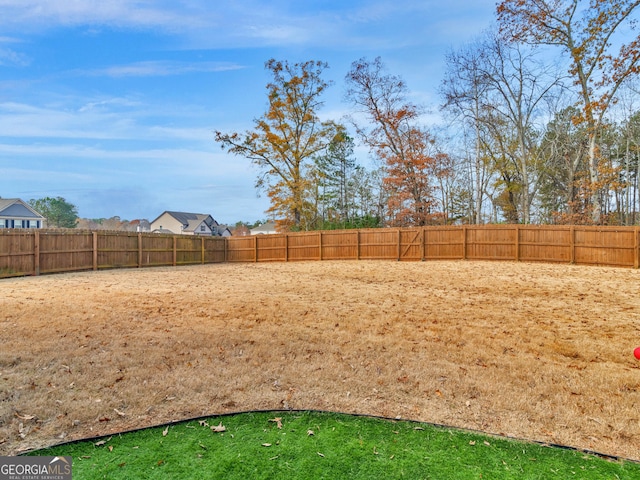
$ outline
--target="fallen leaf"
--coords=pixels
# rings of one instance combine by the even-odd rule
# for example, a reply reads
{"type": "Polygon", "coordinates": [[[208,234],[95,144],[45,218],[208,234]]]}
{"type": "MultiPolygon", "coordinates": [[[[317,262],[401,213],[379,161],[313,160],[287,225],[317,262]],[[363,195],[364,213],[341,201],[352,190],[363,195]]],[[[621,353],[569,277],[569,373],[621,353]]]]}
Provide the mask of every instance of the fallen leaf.
{"type": "Polygon", "coordinates": [[[476,441],[471,441],[470,440],[469,445],[476,445],[476,441]]]}
{"type": "Polygon", "coordinates": [[[319,452],[316,453],[319,455],[319,456],[324,458],[325,456],[325,455],[319,452]]]}
{"type": "Polygon", "coordinates": [[[101,446],[105,444],[111,440],[113,438],[111,437],[110,437],[105,440],[104,440],[99,441],[93,444],[96,446],[101,446]]]}
{"type": "Polygon", "coordinates": [[[265,447],[269,447],[273,444],[267,443],[263,443],[262,446],[265,447]]]}
{"type": "Polygon", "coordinates": [[[307,434],[308,436],[312,436],[314,435],[314,431],[310,429],[308,431],[307,429],[307,434]]]}
{"type": "Polygon", "coordinates": [[[277,428],[280,429],[282,429],[282,421],[281,423],[282,418],[280,417],[276,417],[268,421],[273,422],[277,424],[277,428]]]}
{"type": "Polygon", "coordinates": [[[111,453],[113,450],[113,446],[111,445],[109,445],[108,448],[111,453]]]}
{"type": "Polygon", "coordinates": [[[125,413],[114,408],[114,412],[120,416],[124,417],[125,415],[125,413]]]}
{"type": "Polygon", "coordinates": [[[167,436],[169,429],[168,425],[162,432],[162,435],[163,437],[167,436]]]}
{"type": "Polygon", "coordinates": [[[485,441],[483,442],[486,446],[490,446],[491,444],[489,442],[485,441]]]}
{"type": "Polygon", "coordinates": [[[201,425],[200,426],[204,427],[208,427],[209,425],[206,420],[200,420],[197,422],[201,425]]]}
{"type": "Polygon", "coordinates": [[[31,420],[37,417],[34,415],[21,415],[17,413],[15,413],[16,416],[21,419],[26,421],[31,420]]]}
{"type": "Polygon", "coordinates": [[[226,431],[226,427],[222,425],[221,421],[219,424],[219,425],[210,427],[213,432],[218,433],[224,432],[226,431]]]}

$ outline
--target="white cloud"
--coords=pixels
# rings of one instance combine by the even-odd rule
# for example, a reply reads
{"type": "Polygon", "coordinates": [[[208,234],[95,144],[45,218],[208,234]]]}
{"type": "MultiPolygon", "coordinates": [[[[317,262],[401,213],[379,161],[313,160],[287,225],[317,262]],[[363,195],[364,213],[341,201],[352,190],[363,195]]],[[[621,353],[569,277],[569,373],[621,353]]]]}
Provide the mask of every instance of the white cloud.
{"type": "Polygon", "coordinates": [[[452,39],[452,31],[440,30],[431,33],[423,31],[422,19],[427,15],[437,22],[444,16],[461,20],[458,25],[464,25],[474,12],[493,7],[494,0],[475,0],[471,6],[469,0],[418,0],[399,2],[395,0],[364,1],[308,3],[292,0],[267,2],[254,0],[211,2],[207,0],[74,0],[0,0],[0,13],[5,27],[33,33],[60,26],[83,26],[90,32],[99,31],[101,26],[134,29],[157,29],[180,37],[185,48],[217,48],[283,46],[341,46],[345,48],[370,47],[376,45],[382,49],[429,42],[428,36],[438,36],[452,39]]]}
{"type": "Polygon", "coordinates": [[[90,76],[129,77],[170,76],[201,72],[203,73],[218,72],[241,69],[245,67],[233,63],[213,62],[194,62],[154,61],[143,61],[124,65],[117,65],[104,68],[84,71],[76,71],[75,74],[82,74],[90,76]]]}
{"type": "Polygon", "coordinates": [[[19,52],[14,49],[2,46],[2,43],[10,43],[7,41],[3,41],[3,39],[0,39],[0,65],[5,66],[14,66],[23,67],[27,66],[31,63],[31,59],[23,53],[19,52]]]}
{"type": "MultiPolygon", "coordinates": [[[[154,142],[188,141],[192,144],[203,144],[210,143],[214,146],[212,129],[202,126],[170,126],[150,122],[148,118],[156,113],[154,107],[127,98],[115,97],[81,102],[79,107],[72,107],[78,100],[68,101],[60,106],[48,106],[44,107],[12,102],[0,103],[0,138],[49,140],[49,142],[74,140],[78,142],[134,140],[139,143],[154,142]]],[[[176,107],[172,113],[179,117],[180,113],[176,107]]]]}
{"type": "Polygon", "coordinates": [[[175,2],[163,1],[150,2],[146,0],[3,0],[0,3],[0,13],[6,26],[23,26],[31,30],[37,30],[44,27],[90,25],[153,27],[160,27],[170,30],[174,30],[179,26],[183,27],[201,25],[200,17],[197,11],[189,11],[188,5],[183,2],[179,5],[180,9],[175,9],[175,2]]]}

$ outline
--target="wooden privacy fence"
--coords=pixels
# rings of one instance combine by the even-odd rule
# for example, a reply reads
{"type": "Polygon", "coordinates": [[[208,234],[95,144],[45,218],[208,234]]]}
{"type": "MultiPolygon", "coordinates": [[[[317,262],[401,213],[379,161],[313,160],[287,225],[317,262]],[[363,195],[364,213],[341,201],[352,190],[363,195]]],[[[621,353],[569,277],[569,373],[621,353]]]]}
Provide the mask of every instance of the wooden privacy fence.
{"type": "Polygon", "coordinates": [[[117,268],[157,266],[170,266],[224,262],[226,243],[223,238],[179,235],[163,235],[144,233],[62,230],[19,230],[8,229],[0,231],[0,277],[23,275],[117,268]]]}
{"type": "Polygon", "coordinates": [[[65,230],[0,230],[0,277],[86,270],[156,266],[172,266],[210,263],[324,260],[356,260],[379,259],[404,261],[437,260],[493,260],[566,263],[640,268],[640,227],[535,226],[531,225],[468,225],[397,229],[339,230],[236,237],[208,237],[143,233],[65,230]]]}
{"type": "Polygon", "coordinates": [[[571,263],[589,265],[603,265],[638,268],[640,261],[640,227],[539,226],[529,225],[468,225],[464,226],[444,226],[400,229],[338,230],[228,238],[226,262],[296,261],[303,260],[383,259],[405,261],[457,259],[468,260],[494,260],[571,263]]]}

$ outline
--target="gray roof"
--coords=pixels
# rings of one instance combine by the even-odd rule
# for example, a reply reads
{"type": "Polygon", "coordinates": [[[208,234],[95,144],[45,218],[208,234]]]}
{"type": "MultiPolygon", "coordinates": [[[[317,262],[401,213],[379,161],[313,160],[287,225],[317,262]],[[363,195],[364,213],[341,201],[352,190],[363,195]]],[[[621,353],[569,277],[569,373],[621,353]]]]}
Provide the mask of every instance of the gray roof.
{"type": "Polygon", "coordinates": [[[31,207],[30,205],[18,198],[8,199],[0,198],[0,216],[8,216],[26,218],[31,218],[44,219],[45,217],[40,214],[31,207]]]}
{"type": "Polygon", "coordinates": [[[168,214],[170,215],[183,225],[183,231],[188,232],[195,232],[198,226],[204,222],[209,228],[211,230],[212,234],[223,235],[224,227],[221,232],[218,228],[220,226],[216,220],[211,215],[185,212],[171,211],[165,211],[152,222],[153,223],[164,214],[168,214]]]}
{"type": "MultiPolygon", "coordinates": [[[[209,217],[211,216],[207,214],[200,214],[184,212],[168,211],[164,213],[168,213],[185,226],[190,224],[196,226],[209,217]]],[[[213,219],[212,217],[213,222],[217,223],[213,219]]]]}
{"type": "Polygon", "coordinates": [[[276,232],[276,223],[272,221],[268,221],[263,224],[251,229],[250,230],[251,234],[261,234],[271,232],[276,232]]]}

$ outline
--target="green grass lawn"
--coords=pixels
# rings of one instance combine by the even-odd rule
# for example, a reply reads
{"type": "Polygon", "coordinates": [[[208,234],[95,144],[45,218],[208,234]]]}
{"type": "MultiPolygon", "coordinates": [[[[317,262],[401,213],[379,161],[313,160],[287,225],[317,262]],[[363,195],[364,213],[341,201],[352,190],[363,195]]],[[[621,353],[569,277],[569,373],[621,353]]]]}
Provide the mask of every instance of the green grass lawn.
{"type": "Polygon", "coordinates": [[[380,479],[384,478],[439,479],[640,479],[640,463],[625,461],[612,461],[570,449],[555,448],[407,421],[393,421],[375,418],[316,412],[260,412],[239,414],[185,422],[126,433],[96,440],[66,444],[29,453],[35,455],[73,456],[73,479],[206,479],[210,478],[239,479],[380,479]]]}

